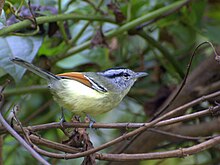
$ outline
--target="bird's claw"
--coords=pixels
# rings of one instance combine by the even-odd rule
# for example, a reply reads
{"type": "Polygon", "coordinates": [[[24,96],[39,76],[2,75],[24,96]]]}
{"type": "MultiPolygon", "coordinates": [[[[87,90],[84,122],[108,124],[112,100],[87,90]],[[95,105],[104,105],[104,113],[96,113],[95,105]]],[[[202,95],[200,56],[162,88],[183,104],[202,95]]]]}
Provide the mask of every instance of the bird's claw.
{"type": "Polygon", "coordinates": [[[59,121],[60,126],[64,129],[63,123],[66,122],[63,108],[61,110],[61,114],[60,123],[59,121]]]}
{"type": "Polygon", "coordinates": [[[60,126],[64,129],[63,123],[66,122],[65,118],[61,117],[60,122],[59,121],[60,126]]]}
{"type": "Polygon", "coordinates": [[[86,114],[85,122],[87,122],[88,123],[89,121],[89,128],[92,128],[93,124],[96,123],[95,119],[90,116],[91,115],[86,114]]]}

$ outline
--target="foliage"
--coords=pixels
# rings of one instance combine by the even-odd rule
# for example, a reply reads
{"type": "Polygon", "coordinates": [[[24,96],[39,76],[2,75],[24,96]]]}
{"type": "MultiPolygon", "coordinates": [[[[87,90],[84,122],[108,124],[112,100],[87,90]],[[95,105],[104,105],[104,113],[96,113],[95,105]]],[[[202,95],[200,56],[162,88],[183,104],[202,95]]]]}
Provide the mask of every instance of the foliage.
{"type": "MultiPolygon", "coordinates": [[[[220,5],[219,1],[211,1],[201,0],[197,1],[185,0],[168,0],[164,1],[154,0],[143,0],[137,1],[133,0],[119,1],[102,0],[96,1],[87,0],[47,1],[40,1],[32,0],[30,7],[27,1],[22,0],[18,1],[10,0],[5,3],[0,19],[0,84],[4,84],[7,78],[12,80],[4,92],[5,104],[1,110],[6,117],[9,113],[9,109],[18,103],[21,110],[18,114],[18,118],[24,126],[34,125],[59,121],[60,115],[60,108],[52,99],[50,94],[45,86],[44,80],[29,72],[25,73],[25,69],[12,64],[9,59],[13,57],[19,57],[35,64],[53,73],[58,73],[70,71],[99,71],[114,67],[125,67],[137,71],[146,71],[151,75],[137,82],[128,95],[117,108],[110,112],[102,115],[94,116],[96,120],[101,123],[128,122],[146,122],[182,81],[192,52],[199,43],[209,40],[214,44],[220,44],[220,16],[219,12],[220,5]]],[[[6,165],[20,163],[20,164],[35,163],[35,159],[9,135],[5,135],[2,150],[3,160],[6,165]]],[[[94,146],[98,146],[126,132],[126,130],[89,130],[89,134],[94,146]]],[[[192,164],[200,163],[206,164],[220,160],[214,149],[186,158],[192,164]]],[[[52,129],[48,131],[41,131],[40,136],[59,142],[66,140],[62,131],[52,129]]],[[[208,46],[197,52],[192,68],[195,68],[211,54],[208,46]]],[[[82,159],[59,160],[51,158],[47,160],[53,164],[64,164],[81,163],[82,159]]],[[[172,144],[168,143],[168,149],[184,147],[193,144],[187,141],[172,144]]],[[[185,164],[185,159],[173,158],[160,164],[185,164]]],[[[156,164],[160,161],[151,161],[145,160],[140,164],[156,164]]],[[[65,111],[68,121],[70,121],[72,113],[65,111]]],[[[189,110],[194,111],[199,107],[208,107],[199,105],[189,110]]],[[[106,152],[111,150],[106,148],[106,152]]]]}

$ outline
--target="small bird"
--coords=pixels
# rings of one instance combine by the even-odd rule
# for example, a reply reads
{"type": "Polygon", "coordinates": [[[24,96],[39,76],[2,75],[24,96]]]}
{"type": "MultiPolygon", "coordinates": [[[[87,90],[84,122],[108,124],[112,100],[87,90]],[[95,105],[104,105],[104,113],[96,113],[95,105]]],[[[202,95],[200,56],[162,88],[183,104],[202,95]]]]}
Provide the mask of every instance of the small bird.
{"type": "Polygon", "coordinates": [[[119,104],[138,78],[149,75],[144,72],[133,72],[132,70],[123,68],[114,68],[99,72],[71,72],[63,73],[55,75],[36,66],[30,63],[19,58],[12,58],[11,61],[25,68],[43,78],[48,81],[48,86],[52,93],[55,101],[62,107],[74,113],[74,115],[80,115],[87,114],[94,115],[104,113],[109,111],[116,107],[119,104]]]}

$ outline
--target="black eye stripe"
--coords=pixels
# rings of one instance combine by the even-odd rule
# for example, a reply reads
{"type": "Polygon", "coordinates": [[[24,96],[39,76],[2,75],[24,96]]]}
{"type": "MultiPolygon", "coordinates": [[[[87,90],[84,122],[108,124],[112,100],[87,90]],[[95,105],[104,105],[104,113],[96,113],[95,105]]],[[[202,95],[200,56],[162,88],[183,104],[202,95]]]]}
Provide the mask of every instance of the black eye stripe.
{"type": "Polygon", "coordinates": [[[128,77],[131,75],[127,73],[124,73],[123,76],[128,77]]]}
{"type": "Polygon", "coordinates": [[[125,76],[127,77],[131,75],[129,74],[124,72],[120,72],[120,73],[109,74],[105,74],[104,76],[110,78],[120,77],[125,76]]]}

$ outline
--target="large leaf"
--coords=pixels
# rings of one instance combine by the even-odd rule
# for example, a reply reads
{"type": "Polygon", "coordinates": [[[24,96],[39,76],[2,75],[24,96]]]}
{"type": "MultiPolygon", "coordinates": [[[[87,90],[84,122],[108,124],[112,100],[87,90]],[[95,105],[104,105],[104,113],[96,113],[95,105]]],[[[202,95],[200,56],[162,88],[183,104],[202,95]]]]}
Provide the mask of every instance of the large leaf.
{"type": "Polygon", "coordinates": [[[23,75],[25,71],[25,69],[15,64],[10,61],[10,58],[17,57],[18,57],[30,62],[33,60],[38,51],[39,47],[40,47],[42,42],[42,38],[40,37],[23,37],[13,36],[10,36],[6,37],[1,37],[0,40],[0,68],[11,75],[15,80],[16,81],[20,80],[23,75]]]}
{"type": "Polygon", "coordinates": [[[203,32],[202,32],[205,36],[209,38],[209,40],[210,40],[216,43],[220,44],[220,35],[219,30],[220,32],[220,26],[218,25],[219,26],[210,25],[206,25],[206,27],[204,27],[203,32]]]}
{"type": "Polygon", "coordinates": [[[70,57],[64,59],[58,62],[57,65],[62,68],[67,69],[71,69],[78,66],[89,63],[90,63],[92,62],[88,59],[86,58],[88,57],[83,56],[82,53],[81,54],[77,54],[70,57]]]}
{"type": "Polygon", "coordinates": [[[57,65],[62,68],[67,69],[71,69],[78,66],[86,64],[91,63],[95,64],[101,67],[102,70],[106,69],[112,66],[112,64],[109,58],[109,53],[107,48],[106,48],[97,47],[90,50],[86,50],[74,55],[70,57],[68,57],[58,62],[57,65]]]}

